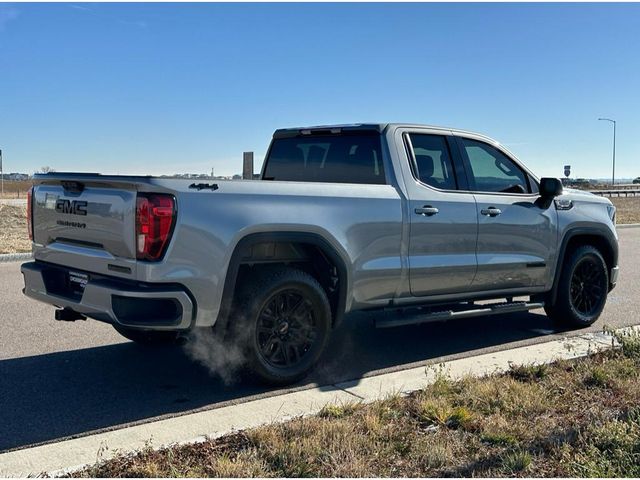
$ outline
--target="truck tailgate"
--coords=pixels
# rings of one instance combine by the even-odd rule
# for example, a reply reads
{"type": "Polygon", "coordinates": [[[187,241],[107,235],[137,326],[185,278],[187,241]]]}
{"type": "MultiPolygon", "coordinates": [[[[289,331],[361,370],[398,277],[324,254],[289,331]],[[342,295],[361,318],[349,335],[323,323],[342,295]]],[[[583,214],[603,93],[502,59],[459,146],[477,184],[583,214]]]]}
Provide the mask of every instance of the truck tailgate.
{"type": "Polygon", "coordinates": [[[135,231],[136,183],[119,182],[116,184],[88,179],[80,181],[52,180],[35,184],[33,195],[33,204],[34,253],[37,259],[93,271],[115,274],[119,271],[131,274],[136,259],[135,231]]]}

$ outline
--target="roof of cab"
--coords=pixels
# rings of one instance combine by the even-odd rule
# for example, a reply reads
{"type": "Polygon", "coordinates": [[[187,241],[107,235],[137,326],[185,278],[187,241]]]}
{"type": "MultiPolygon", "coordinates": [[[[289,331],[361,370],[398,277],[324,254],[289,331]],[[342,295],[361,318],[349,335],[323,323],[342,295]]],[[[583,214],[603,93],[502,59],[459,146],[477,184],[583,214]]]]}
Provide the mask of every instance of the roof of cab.
{"type": "Polygon", "coordinates": [[[300,127],[287,128],[279,129],[274,132],[273,138],[283,138],[304,135],[317,135],[338,134],[344,132],[371,131],[381,133],[389,127],[396,128],[400,127],[409,128],[426,128],[456,133],[478,135],[484,137],[486,136],[474,132],[458,129],[440,126],[408,123],[360,123],[358,124],[342,124],[300,127]]]}

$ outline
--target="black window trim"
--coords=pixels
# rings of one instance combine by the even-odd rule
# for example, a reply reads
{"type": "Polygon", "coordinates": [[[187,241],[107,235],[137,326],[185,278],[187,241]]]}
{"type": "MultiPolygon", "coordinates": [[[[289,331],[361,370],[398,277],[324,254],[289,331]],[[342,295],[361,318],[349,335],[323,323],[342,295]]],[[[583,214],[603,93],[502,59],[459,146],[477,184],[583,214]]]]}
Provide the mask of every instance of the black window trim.
{"type": "MultiPolygon", "coordinates": [[[[292,183],[332,184],[355,185],[380,186],[390,185],[389,170],[391,166],[385,151],[388,147],[385,140],[385,136],[379,133],[379,130],[365,128],[361,129],[352,129],[346,130],[338,129],[334,129],[335,131],[324,130],[320,133],[324,136],[344,136],[368,134],[378,138],[381,153],[380,164],[383,169],[383,183],[363,183],[359,182],[355,183],[337,182],[292,181],[292,183]]],[[[296,137],[305,138],[309,138],[310,134],[296,133],[298,134],[277,135],[279,131],[276,131],[273,136],[263,160],[259,179],[262,181],[291,182],[287,180],[275,180],[265,177],[266,169],[275,140],[283,138],[291,138],[296,137]]],[[[313,133],[320,135],[316,130],[313,133]]]]}
{"type": "Polygon", "coordinates": [[[467,139],[490,146],[498,151],[515,164],[518,169],[522,172],[527,182],[529,192],[525,193],[503,192],[493,192],[478,190],[472,190],[469,183],[467,184],[468,192],[480,195],[497,195],[506,196],[529,197],[535,198],[539,197],[539,193],[534,193],[531,182],[535,177],[514,158],[503,150],[483,139],[464,135],[454,134],[453,139],[456,143],[465,173],[469,179],[473,177],[468,157],[460,139],[467,139]]]}
{"type": "MultiPolygon", "coordinates": [[[[461,184],[460,171],[458,166],[457,155],[454,155],[456,145],[451,142],[452,135],[444,133],[435,133],[420,131],[406,131],[402,133],[406,152],[409,162],[410,169],[413,179],[420,185],[438,192],[451,193],[466,192],[460,189],[461,184]],[[443,137],[445,141],[451,162],[452,166],[452,171],[456,188],[454,189],[441,189],[425,183],[419,178],[416,157],[410,137],[411,134],[418,135],[426,135],[443,137]]],[[[466,184],[466,177],[464,181],[466,184]]]]}

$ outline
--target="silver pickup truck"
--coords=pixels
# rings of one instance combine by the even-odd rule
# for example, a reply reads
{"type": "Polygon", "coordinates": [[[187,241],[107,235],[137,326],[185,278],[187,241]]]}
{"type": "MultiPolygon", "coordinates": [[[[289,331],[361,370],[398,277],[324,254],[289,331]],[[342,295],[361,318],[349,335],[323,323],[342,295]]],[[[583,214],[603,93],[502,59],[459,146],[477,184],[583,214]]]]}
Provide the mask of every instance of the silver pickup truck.
{"type": "Polygon", "coordinates": [[[27,208],[35,261],[23,264],[26,296],[57,306],[57,320],[95,319],[109,323],[124,336],[139,343],[170,343],[198,327],[242,345],[249,368],[265,381],[282,384],[298,381],[312,369],[326,344],[331,331],[349,311],[402,309],[404,315],[381,316],[380,327],[544,308],[549,317],[568,328],[593,324],[603,310],[608,293],[615,285],[618,272],[618,250],[614,208],[608,200],[584,192],[564,190],[558,178],[538,178],[498,143],[482,135],[445,128],[403,124],[363,124],[276,130],[258,180],[197,182],[146,176],[105,176],[97,174],[61,173],[37,175],[27,208]]]}

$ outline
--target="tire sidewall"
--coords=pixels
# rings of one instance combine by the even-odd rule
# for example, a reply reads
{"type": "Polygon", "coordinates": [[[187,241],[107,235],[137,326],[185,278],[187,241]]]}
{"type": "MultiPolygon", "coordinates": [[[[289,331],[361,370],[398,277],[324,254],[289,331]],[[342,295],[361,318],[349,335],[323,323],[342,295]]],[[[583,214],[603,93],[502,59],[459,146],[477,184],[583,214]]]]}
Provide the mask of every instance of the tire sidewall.
{"type": "MultiPolygon", "coordinates": [[[[274,282],[267,288],[253,297],[247,310],[247,315],[242,322],[244,326],[242,334],[244,343],[247,347],[250,360],[253,368],[262,378],[274,383],[292,383],[302,378],[313,368],[323,351],[331,330],[331,311],[326,295],[319,284],[311,281],[303,274],[296,279],[286,278],[286,275],[274,282]],[[316,328],[316,338],[310,350],[299,364],[291,367],[278,367],[271,364],[263,357],[258,342],[256,332],[259,314],[273,296],[291,289],[311,302],[316,328]]],[[[291,268],[291,272],[297,272],[291,268]]]]}
{"type": "Polygon", "coordinates": [[[606,264],[599,252],[595,249],[590,247],[582,247],[575,252],[567,269],[563,284],[563,298],[566,303],[566,307],[571,317],[571,324],[588,326],[595,322],[603,311],[607,299],[608,275],[606,264]],[[604,277],[603,287],[605,290],[598,309],[591,315],[585,315],[581,313],[574,307],[571,295],[571,282],[577,268],[585,258],[589,258],[595,262],[601,270],[601,273],[604,277]]]}

